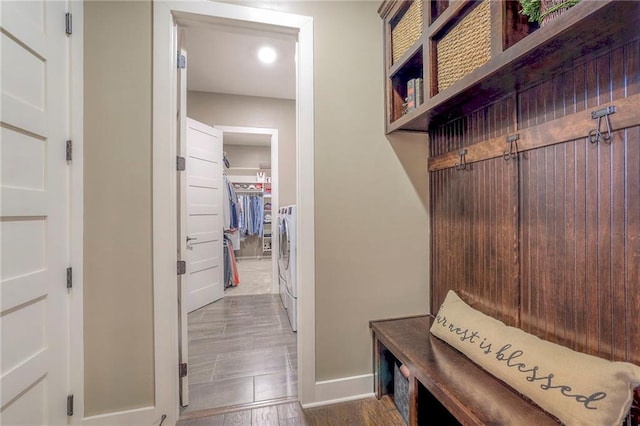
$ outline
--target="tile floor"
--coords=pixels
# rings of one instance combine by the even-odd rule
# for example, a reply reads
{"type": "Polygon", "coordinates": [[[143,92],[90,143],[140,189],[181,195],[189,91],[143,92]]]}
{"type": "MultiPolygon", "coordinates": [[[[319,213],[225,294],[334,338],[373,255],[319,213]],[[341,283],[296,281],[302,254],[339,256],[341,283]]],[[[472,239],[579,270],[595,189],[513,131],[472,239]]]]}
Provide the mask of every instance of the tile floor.
{"type": "Polygon", "coordinates": [[[266,294],[271,292],[273,279],[272,268],[272,258],[266,258],[264,259],[242,259],[237,261],[238,274],[240,278],[240,282],[238,286],[227,288],[225,291],[225,296],[247,295],[266,294]]]}
{"type": "Polygon", "coordinates": [[[297,397],[297,358],[296,335],[292,331],[278,295],[270,294],[228,296],[189,314],[189,348],[190,404],[181,411],[183,416],[202,410],[269,401],[275,401],[297,397]]]}

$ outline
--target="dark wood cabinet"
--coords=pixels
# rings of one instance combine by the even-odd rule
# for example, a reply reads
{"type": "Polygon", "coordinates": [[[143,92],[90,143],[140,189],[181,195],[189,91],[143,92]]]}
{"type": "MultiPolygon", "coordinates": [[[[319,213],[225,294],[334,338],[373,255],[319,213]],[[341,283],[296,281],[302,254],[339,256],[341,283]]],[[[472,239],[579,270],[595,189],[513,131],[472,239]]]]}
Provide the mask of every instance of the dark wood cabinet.
{"type": "Polygon", "coordinates": [[[401,130],[426,131],[434,120],[442,120],[454,114],[466,113],[560,71],[577,60],[592,57],[636,37],[640,26],[638,2],[613,0],[582,1],[542,28],[528,22],[527,18],[519,13],[519,1],[462,0],[452,1],[423,1],[421,22],[412,25],[420,25],[420,35],[407,50],[403,45],[400,57],[394,58],[394,31],[407,13],[414,1],[389,0],[383,3],[378,11],[384,22],[386,105],[386,133],[401,130]],[[424,103],[409,111],[402,107],[407,95],[406,83],[413,78],[421,78],[423,82],[424,103]]]}
{"type": "Polygon", "coordinates": [[[423,1],[422,35],[394,61],[390,31],[412,2],[390,1],[381,6],[385,35],[386,131],[419,131],[427,133],[431,232],[430,275],[431,312],[435,314],[449,289],[460,292],[474,307],[506,323],[553,342],[602,358],[640,364],[640,92],[640,1],[582,1],[540,29],[518,14],[518,1],[457,1],[423,1]],[[489,43],[487,58],[476,60],[480,64],[443,82],[443,73],[452,76],[455,67],[442,66],[442,42],[467,20],[487,20],[490,31],[478,37],[489,43]],[[405,111],[406,79],[422,78],[424,101],[413,109],[405,111]]]}
{"type": "Polygon", "coordinates": [[[565,71],[468,114],[459,116],[429,129],[430,156],[429,160],[431,225],[431,311],[436,312],[449,289],[460,290],[484,312],[547,340],[608,359],[628,361],[640,365],[640,322],[636,319],[640,300],[640,183],[640,40],[636,38],[595,58],[586,60],[565,71]],[[599,123],[591,114],[601,110],[614,105],[617,111],[608,117],[612,138],[592,143],[587,136],[599,123]],[[518,135],[518,154],[506,161],[503,154],[511,148],[507,140],[508,135],[518,135]],[[466,150],[465,169],[460,168],[460,150],[466,150]]]}

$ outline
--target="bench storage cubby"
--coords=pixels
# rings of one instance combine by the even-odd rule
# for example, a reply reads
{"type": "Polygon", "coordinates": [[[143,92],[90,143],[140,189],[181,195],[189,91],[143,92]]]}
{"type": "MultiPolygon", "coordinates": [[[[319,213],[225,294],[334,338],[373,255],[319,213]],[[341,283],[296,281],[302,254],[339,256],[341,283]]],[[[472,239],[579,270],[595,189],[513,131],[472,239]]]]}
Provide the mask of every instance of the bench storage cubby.
{"type": "Polygon", "coordinates": [[[434,337],[429,332],[433,319],[426,316],[399,319],[372,321],[370,325],[374,341],[374,377],[375,391],[378,398],[393,393],[393,365],[397,360],[409,368],[409,425],[427,424],[450,425],[482,425],[491,424],[516,425],[520,424],[551,425],[558,424],[557,420],[543,411],[497,379],[480,368],[463,355],[445,343],[434,337]]]}

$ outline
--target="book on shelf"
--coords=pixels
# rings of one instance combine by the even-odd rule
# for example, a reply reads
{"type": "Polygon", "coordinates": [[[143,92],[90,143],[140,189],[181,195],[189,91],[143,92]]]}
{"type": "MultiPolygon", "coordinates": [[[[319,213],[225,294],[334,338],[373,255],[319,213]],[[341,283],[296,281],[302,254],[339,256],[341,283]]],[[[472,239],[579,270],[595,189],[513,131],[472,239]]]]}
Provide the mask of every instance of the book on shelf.
{"type": "Polygon", "coordinates": [[[406,107],[405,114],[413,110],[418,106],[424,102],[423,87],[423,78],[412,78],[407,83],[407,88],[406,107]]]}
{"type": "Polygon", "coordinates": [[[415,109],[416,107],[416,94],[415,87],[416,79],[410,79],[407,83],[407,88],[406,107],[406,111],[409,112],[415,109]]]}
{"type": "Polygon", "coordinates": [[[415,88],[416,107],[420,105],[424,102],[423,82],[423,78],[417,78],[416,77],[415,88]]]}

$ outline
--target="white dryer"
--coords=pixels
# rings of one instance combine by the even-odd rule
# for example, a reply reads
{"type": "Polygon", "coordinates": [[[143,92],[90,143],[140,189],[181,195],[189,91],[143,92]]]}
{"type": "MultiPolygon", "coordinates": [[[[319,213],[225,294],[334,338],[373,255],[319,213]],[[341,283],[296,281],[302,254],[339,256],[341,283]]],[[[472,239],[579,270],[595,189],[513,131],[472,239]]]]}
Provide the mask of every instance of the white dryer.
{"type": "Polygon", "coordinates": [[[277,216],[277,237],[279,242],[278,259],[278,269],[279,291],[280,298],[284,308],[286,309],[286,279],[287,281],[286,272],[286,268],[284,263],[285,259],[285,255],[289,250],[288,246],[287,225],[285,221],[285,208],[279,208],[277,216]]]}
{"type": "Polygon", "coordinates": [[[296,259],[297,253],[296,225],[297,217],[296,205],[290,205],[282,208],[282,232],[280,235],[280,256],[281,260],[280,264],[284,285],[284,292],[281,291],[281,296],[293,331],[297,331],[297,263],[296,259]]]}

